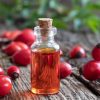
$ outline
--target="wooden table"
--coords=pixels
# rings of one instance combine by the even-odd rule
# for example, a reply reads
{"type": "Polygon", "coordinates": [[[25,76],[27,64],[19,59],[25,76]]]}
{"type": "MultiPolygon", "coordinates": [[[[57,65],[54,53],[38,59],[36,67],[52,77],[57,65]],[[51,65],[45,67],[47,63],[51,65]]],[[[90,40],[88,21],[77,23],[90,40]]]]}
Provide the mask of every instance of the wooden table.
{"type": "MultiPolygon", "coordinates": [[[[61,81],[61,85],[59,93],[54,95],[46,95],[48,96],[38,95],[32,94],[30,90],[30,66],[26,67],[20,67],[21,69],[21,73],[20,78],[15,81],[13,81],[13,88],[10,94],[4,97],[1,97],[0,100],[99,100],[100,92],[100,86],[99,79],[97,82],[91,83],[90,82],[86,80],[82,77],[78,75],[78,73],[76,70],[77,73],[74,73],[70,76],[62,80],[61,81]]],[[[85,63],[86,63],[88,59],[91,59],[89,54],[94,45],[96,45],[97,42],[100,42],[100,36],[99,36],[92,34],[88,34],[72,33],[74,34],[64,31],[59,31],[56,37],[55,38],[57,42],[58,42],[61,47],[61,48],[64,53],[64,55],[62,57],[66,60],[67,60],[68,52],[71,47],[76,44],[81,44],[85,49],[88,54],[88,58],[87,58],[83,59],[76,59],[70,60],[67,62],[70,62],[72,64],[73,68],[77,69],[77,67],[81,66],[85,63]]],[[[9,59],[0,59],[0,63],[4,68],[6,71],[7,67],[7,66],[12,65],[12,64],[9,59]]],[[[6,55],[1,52],[0,53],[0,58],[6,55]]]]}

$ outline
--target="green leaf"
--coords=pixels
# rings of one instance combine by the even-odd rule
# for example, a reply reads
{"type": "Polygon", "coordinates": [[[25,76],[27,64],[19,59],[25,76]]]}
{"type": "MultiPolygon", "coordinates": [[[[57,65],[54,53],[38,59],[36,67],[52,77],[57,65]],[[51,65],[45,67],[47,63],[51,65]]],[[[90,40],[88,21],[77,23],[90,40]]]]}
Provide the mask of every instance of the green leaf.
{"type": "Polygon", "coordinates": [[[55,27],[62,29],[66,29],[67,27],[67,23],[64,22],[60,19],[54,19],[53,24],[55,27]]]}
{"type": "Polygon", "coordinates": [[[82,20],[76,18],[74,21],[74,28],[75,30],[79,30],[82,24],[82,20]]]}
{"type": "Polygon", "coordinates": [[[92,31],[95,33],[99,33],[100,31],[100,19],[99,18],[95,16],[91,16],[90,18],[86,19],[86,24],[90,29],[92,31]]]}
{"type": "Polygon", "coordinates": [[[78,10],[72,10],[69,14],[68,16],[71,18],[73,18],[77,16],[78,12],[78,10]]]}
{"type": "Polygon", "coordinates": [[[80,1],[82,5],[83,6],[87,6],[89,4],[90,0],[80,0],[80,1]]]}
{"type": "Polygon", "coordinates": [[[30,15],[30,10],[26,9],[23,9],[21,13],[21,16],[25,17],[29,17],[30,15]]]}
{"type": "Polygon", "coordinates": [[[45,13],[48,8],[48,2],[50,1],[46,0],[41,0],[39,9],[38,10],[38,14],[41,15],[45,14],[45,13]]]}
{"type": "Polygon", "coordinates": [[[68,15],[66,15],[68,16],[62,19],[67,22],[74,20],[75,18],[78,14],[79,13],[78,10],[73,10],[71,11],[70,11],[68,15]]]}
{"type": "Polygon", "coordinates": [[[50,8],[54,8],[57,7],[57,2],[54,0],[50,0],[49,4],[50,8]]]}
{"type": "Polygon", "coordinates": [[[95,2],[97,3],[92,3],[87,6],[88,9],[95,10],[99,10],[100,12],[100,2],[95,2]]]}

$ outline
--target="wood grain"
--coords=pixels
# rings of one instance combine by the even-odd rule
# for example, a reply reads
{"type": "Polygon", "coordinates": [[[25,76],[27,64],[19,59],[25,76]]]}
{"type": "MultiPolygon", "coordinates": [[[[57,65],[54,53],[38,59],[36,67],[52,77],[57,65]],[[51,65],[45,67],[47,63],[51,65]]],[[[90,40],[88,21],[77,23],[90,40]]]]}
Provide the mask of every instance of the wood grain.
{"type": "MultiPolygon", "coordinates": [[[[98,97],[89,90],[84,84],[79,81],[81,80],[77,80],[76,77],[72,76],[66,78],[61,80],[61,85],[59,93],[54,95],[36,95],[32,93],[31,94],[30,87],[30,65],[27,67],[20,67],[21,71],[20,77],[16,81],[12,81],[13,85],[13,88],[10,94],[4,97],[1,97],[0,100],[99,100],[99,97],[98,97]]],[[[76,43],[83,45],[86,50],[89,54],[92,47],[99,41],[96,38],[96,36],[91,36],[91,34],[73,34],[69,32],[63,31],[59,31],[57,36],[55,38],[57,42],[58,42],[61,47],[61,48],[64,53],[63,57],[66,61],[68,58],[68,52],[70,48],[72,48],[73,45],[78,44],[76,43]],[[89,40],[92,38],[94,38],[94,41],[89,40]]],[[[9,59],[0,59],[0,63],[6,71],[7,67],[12,64],[9,59]]],[[[81,60],[70,60],[69,62],[75,66],[81,66],[79,65],[83,63],[81,60]]],[[[4,56],[5,56],[5,54],[1,52],[0,53],[0,58],[4,56]]],[[[85,59],[86,62],[89,59],[85,59]]]]}

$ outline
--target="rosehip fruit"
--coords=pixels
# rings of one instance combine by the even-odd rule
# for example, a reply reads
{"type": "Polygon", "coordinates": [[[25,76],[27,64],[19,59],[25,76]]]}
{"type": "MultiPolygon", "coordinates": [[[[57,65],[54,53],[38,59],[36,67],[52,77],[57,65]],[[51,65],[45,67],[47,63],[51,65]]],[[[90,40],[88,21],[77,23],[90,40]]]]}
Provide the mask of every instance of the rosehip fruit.
{"type": "Polygon", "coordinates": [[[11,56],[12,55],[16,52],[21,50],[21,48],[14,42],[11,43],[4,48],[3,47],[3,52],[7,53],[6,54],[11,56]]]}
{"type": "Polygon", "coordinates": [[[72,68],[70,64],[66,62],[62,62],[60,65],[60,78],[62,79],[68,76],[72,73],[72,68]]]}
{"type": "Polygon", "coordinates": [[[23,42],[29,46],[33,45],[32,44],[35,40],[35,36],[32,29],[24,29],[19,36],[15,38],[15,41],[19,41],[23,42]]]}
{"type": "Polygon", "coordinates": [[[95,60],[91,61],[90,61],[83,66],[82,73],[85,78],[91,81],[96,80],[100,78],[100,62],[98,61],[93,61],[95,60]]]}
{"type": "Polygon", "coordinates": [[[28,49],[28,47],[25,43],[21,42],[14,42],[22,49],[28,49]]]}
{"type": "Polygon", "coordinates": [[[11,31],[6,31],[0,36],[3,38],[5,38],[10,39],[11,33],[11,31]]]}
{"type": "Polygon", "coordinates": [[[0,67],[0,75],[4,75],[4,71],[2,67],[0,67]]]}
{"type": "Polygon", "coordinates": [[[20,69],[16,66],[9,66],[7,70],[7,73],[11,78],[12,79],[14,80],[18,78],[20,73],[20,69]]]}
{"type": "Polygon", "coordinates": [[[95,60],[100,61],[100,43],[98,43],[94,48],[92,51],[92,56],[95,60]]]}
{"type": "Polygon", "coordinates": [[[28,65],[29,63],[30,65],[31,57],[31,53],[29,49],[22,49],[24,50],[20,50],[20,51],[15,53],[12,57],[12,61],[17,64],[24,66],[28,65]]]}
{"type": "Polygon", "coordinates": [[[10,40],[12,40],[16,38],[21,32],[20,30],[16,30],[12,31],[5,31],[1,36],[2,38],[6,38],[10,40]]]}
{"type": "Polygon", "coordinates": [[[17,36],[21,34],[21,31],[19,30],[13,30],[15,31],[11,31],[10,40],[14,40],[17,36]]]}
{"type": "Polygon", "coordinates": [[[69,54],[70,58],[82,58],[86,57],[86,53],[85,50],[80,46],[78,45],[73,48],[72,49],[69,54]]]}
{"type": "Polygon", "coordinates": [[[8,76],[0,75],[0,96],[4,96],[10,93],[11,89],[12,89],[12,85],[11,80],[8,76]]]}

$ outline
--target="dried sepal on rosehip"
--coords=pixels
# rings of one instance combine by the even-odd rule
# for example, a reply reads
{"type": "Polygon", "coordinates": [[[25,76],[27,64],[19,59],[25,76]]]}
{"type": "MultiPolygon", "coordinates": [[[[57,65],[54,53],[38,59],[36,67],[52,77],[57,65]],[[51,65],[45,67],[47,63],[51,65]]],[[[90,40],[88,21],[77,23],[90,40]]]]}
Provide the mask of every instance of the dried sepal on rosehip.
{"type": "Polygon", "coordinates": [[[15,80],[15,79],[19,78],[20,73],[20,69],[16,66],[9,66],[7,70],[7,74],[11,77],[11,79],[15,80]]]}
{"type": "Polygon", "coordinates": [[[83,48],[79,45],[77,45],[73,47],[69,53],[69,57],[72,58],[82,58],[86,57],[86,53],[84,49],[85,48],[83,48]]]}

